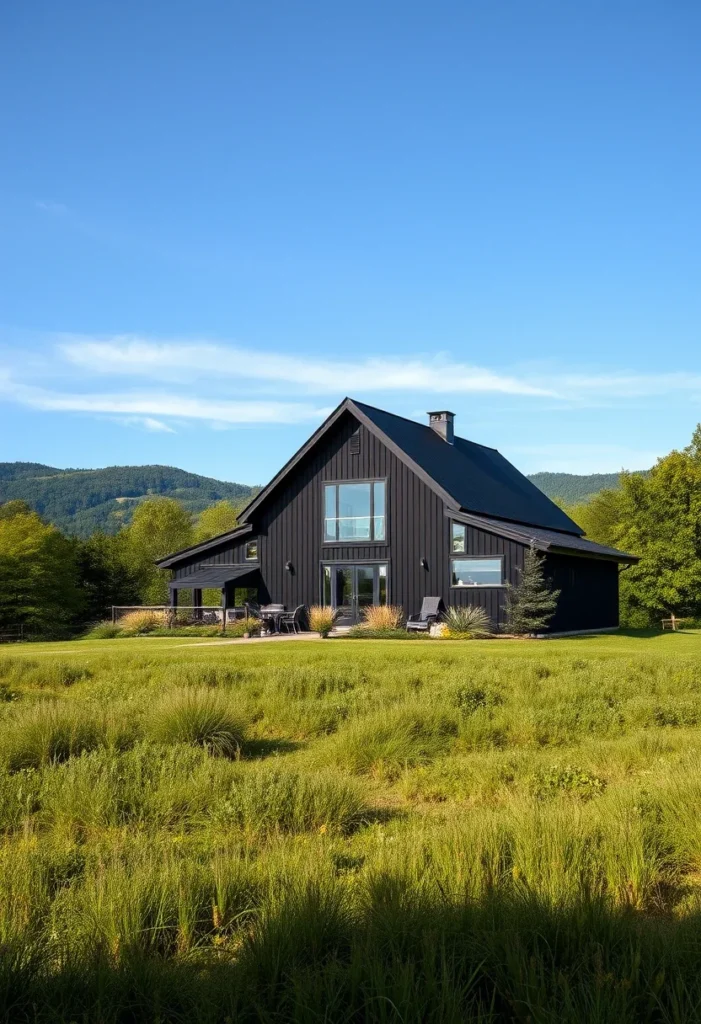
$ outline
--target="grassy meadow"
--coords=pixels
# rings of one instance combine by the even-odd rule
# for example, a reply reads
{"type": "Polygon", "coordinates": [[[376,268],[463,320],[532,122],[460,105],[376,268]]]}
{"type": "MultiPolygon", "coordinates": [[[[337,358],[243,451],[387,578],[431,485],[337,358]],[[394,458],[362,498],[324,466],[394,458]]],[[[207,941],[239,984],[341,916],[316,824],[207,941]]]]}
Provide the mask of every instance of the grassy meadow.
{"type": "Polygon", "coordinates": [[[15,1022],[364,1022],[688,1022],[701,1017],[701,632],[543,641],[321,641],[238,645],[166,638],[28,645],[0,650],[0,1021],[15,1022]]]}

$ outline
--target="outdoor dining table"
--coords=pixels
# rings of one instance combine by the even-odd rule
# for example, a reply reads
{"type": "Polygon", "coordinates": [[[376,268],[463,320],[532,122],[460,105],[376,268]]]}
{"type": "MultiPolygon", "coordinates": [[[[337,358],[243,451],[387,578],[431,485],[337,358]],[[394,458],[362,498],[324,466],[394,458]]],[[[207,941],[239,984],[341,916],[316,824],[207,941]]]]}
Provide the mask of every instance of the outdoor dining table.
{"type": "Polygon", "coordinates": [[[265,623],[267,629],[273,632],[280,632],[280,623],[281,617],[286,613],[286,605],[280,604],[268,604],[260,607],[260,617],[265,623]]]}

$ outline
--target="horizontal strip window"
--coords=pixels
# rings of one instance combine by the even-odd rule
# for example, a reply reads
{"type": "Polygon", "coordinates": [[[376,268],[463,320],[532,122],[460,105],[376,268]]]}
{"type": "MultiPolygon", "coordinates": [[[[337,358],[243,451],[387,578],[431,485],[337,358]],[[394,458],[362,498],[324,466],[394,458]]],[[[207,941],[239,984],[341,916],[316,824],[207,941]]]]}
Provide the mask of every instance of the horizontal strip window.
{"type": "Polygon", "coordinates": [[[503,561],[501,557],[492,558],[488,557],[474,557],[472,558],[452,558],[451,563],[451,586],[455,588],[493,587],[503,585],[503,561]]]}
{"type": "Polygon", "coordinates": [[[382,541],[386,540],[385,507],[386,486],[384,481],[366,481],[368,482],[327,484],[324,488],[324,539],[325,543],[367,541],[382,541]]]}

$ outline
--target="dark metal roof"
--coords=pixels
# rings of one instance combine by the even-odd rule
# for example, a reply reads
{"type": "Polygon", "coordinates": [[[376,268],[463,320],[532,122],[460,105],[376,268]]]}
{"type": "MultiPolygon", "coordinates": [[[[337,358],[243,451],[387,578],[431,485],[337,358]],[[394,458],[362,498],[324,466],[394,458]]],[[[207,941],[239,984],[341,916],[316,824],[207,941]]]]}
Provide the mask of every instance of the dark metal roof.
{"type": "Polygon", "coordinates": [[[533,546],[542,551],[587,555],[593,557],[608,559],[623,563],[635,564],[639,561],[638,557],[607,546],[598,544],[583,537],[544,528],[504,522],[493,518],[463,513],[447,513],[453,519],[519,542],[533,546]]]}
{"type": "Polygon", "coordinates": [[[442,489],[454,498],[457,505],[462,509],[516,522],[530,524],[579,535],[583,532],[568,516],[497,451],[456,436],[453,444],[448,443],[430,427],[359,402],[352,402],[383,434],[388,437],[442,489]]]}
{"type": "Polygon", "coordinates": [[[202,552],[206,551],[218,546],[223,542],[236,539],[241,536],[252,531],[252,524],[244,524],[222,534],[208,540],[191,546],[171,554],[164,558],[156,561],[156,565],[162,569],[171,567],[178,561],[185,557],[202,552]]]}
{"type": "Polygon", "coordinates": [[[259,563],[248,563],[244,564],[228,565],[213,564],[200,566],[192,574],[170,581],[169,585],[171,589],[196,589],[222,587],[227,583],[244,577],[259,570],[259,563]]]}

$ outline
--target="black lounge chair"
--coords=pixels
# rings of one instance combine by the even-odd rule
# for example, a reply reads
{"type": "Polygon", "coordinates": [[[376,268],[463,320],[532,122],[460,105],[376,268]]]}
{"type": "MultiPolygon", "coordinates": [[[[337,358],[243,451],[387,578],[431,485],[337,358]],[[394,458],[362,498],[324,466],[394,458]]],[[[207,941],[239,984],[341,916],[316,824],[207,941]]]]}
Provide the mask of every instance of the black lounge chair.
{"type": "Polygon", "coordinates": [[[306,605],[302,604],[295,608],[293,612],[287,612],[280,616],[279,621],[279,628],[281,632],[284,628],[286,632],[300,633],[303,631],[306,609],[306,605]]]}
{"type": "Polygon", "coordinates": [[[423,600],[420,613],[410,616],[407,622],[406,627],[407,631],[428,631],[432,625],[438,621],[440,614],[445,611],[445,606],[441,597],[426,596],[423,600]]]}

